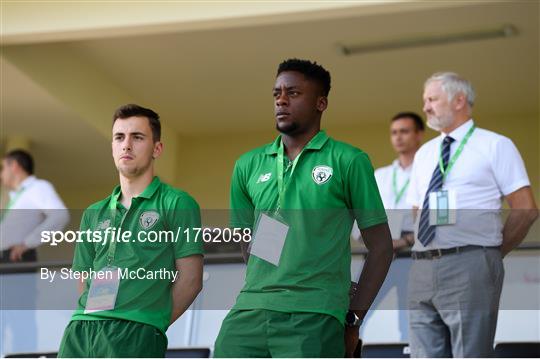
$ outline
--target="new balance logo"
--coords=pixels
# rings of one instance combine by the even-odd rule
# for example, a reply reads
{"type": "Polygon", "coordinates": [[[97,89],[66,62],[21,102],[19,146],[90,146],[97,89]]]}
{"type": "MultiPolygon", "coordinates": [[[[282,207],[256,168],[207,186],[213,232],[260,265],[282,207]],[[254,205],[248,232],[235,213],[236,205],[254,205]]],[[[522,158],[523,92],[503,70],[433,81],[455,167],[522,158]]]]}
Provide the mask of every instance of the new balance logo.
{"type": "Polygon", "coordinates": [[[267,182],[271,177],[272,173],[268,173],[264,174],[261,174],[258,179],[257,182],[258,183],[267,182]]]}

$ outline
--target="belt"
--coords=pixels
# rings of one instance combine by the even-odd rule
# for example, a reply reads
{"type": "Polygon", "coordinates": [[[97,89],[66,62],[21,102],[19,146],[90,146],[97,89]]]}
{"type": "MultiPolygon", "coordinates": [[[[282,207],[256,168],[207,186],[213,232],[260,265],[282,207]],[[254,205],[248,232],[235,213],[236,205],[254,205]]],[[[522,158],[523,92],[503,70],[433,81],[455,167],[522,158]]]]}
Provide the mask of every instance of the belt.
{"type": "Polygon", "coordinates": [[[445,255],[454,254],[468,251],[478,249],[500,249],[500,246],[488,247],[484,246],[470,245],[466,245],[468,246],[452,247],[454,248],[437,249],[425,251],[415,251],[411,252],[411,258],[416,260],[423,259],[430,259],[428,260],[439,258],[445,255]]]}

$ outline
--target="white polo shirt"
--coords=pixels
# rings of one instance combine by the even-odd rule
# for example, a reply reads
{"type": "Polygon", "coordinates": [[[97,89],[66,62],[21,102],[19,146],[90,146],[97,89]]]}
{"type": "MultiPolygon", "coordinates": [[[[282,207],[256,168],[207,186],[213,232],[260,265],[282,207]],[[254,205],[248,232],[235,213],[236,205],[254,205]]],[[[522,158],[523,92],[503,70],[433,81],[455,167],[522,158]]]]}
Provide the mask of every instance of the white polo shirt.
{"type": "Polygon", "coordinates": [[[63,229],[69,221],[69,214],[64,204],[55,190],[51,183],[45,180],[39,179],[34,176],[29,176],[20,185],[19,190],[9,192],[10,200],[14,202],[4,213],[4,215],[0,222],[0,250],[5,250],[17,244],[24,244],[30,248],[35,248],[41,244],[41,231],[46,230],[54,230],[58,231],[63,229]]]}
{"type": "MultiPolygon", "coordinates": [[[[487,130],[476,128],[443,183],[443,189],[453,189],[456,193],[456,225],[437,226],[435,238],[425,248],[417,239],[413,247],[413,251],[422,251],[427,249],[448,248],[467,245],[497,246],[502,244],[501,208],[503,196],[510,194],[523,187],[530,185],[523,161],[516,147],[509,138],[487,130]]],[[[421,208],[434,170],[439,161],[441,142],[446,135],[442,134],[423,145],[416,153],[413,165],[407,200],[410,205],[421,208]]],[[[456,140],[451,144],[450,157],[454,154],[464,136],[473,125],[474,120],[470,119],[448,135],[456,140]]],[[[417,237],[420,213],[417,214],[415,226],[415,232],[417,237]]]]}
{"type": "Polygon", "coordinates": [[[396,202],[397,195],[407,182],[409,180],[412,168],[412,165],[406,168],[401,167],[398,160],[396,158],[391,165],[379,168],[375,172],[375,176],[381,197],[389,219],[395,215],[403,216],[402,227],[401,225],[402,231],[413,231],[414,227],[411,207],[407,201],[407,195],[410,185],[408,185],[398,202],[396,202]],[[394,189],[393,182],[394,170],[396,175],[396,190],[394,189]]]}

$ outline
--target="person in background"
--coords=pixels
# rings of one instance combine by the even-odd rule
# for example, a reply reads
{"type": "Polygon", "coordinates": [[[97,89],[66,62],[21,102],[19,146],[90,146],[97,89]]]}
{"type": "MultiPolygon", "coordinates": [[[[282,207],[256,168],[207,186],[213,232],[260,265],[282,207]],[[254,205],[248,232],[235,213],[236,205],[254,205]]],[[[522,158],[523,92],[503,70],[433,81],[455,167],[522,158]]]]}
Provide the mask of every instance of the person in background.
{"type": "MultiPolygon", "coordinates": [[[[34,175],[34,160],[29,152],[19,149],[15,149],[6,153],[2,159],[2,169],[0,175],[2,185],[9,191],[6,207],[0,212],[0,263],[4,264],[24,262],[34,262],[38,261],[37,248],[41,243],[41,231],[62,231],[69,222],[69,213],[60,197],[51,183],[34,175]]],[[[6,344],[3,350],[8,350],[12,353],[37,349],[37,331],[35,310],[37,309],[37,278],[31,275],[27,275],[19,281],[15,287],[11,286],[12,281],[6,281],[2,287],[0,331],[0,341],[6,344]],[[11,333],[11,344],[6,338],[7,332],[11,333]]]]}
{"type": "Polygon", "coordinates": [[[8,152],[2,159],[1,182],[9,191],[9,199],[6,207],[2,212],[0,222],[0,263],[26,261],[37,261],[36,249],[41,243],[41,231],[62,231],[69,222],[69,213],[61,199],[50,182],[37,178],[34,174],[34,162],[32,156],[26,151],[17,149],[8,152]]]}
{"type": "Polygon", "coordinates": [[[523,161],[516,147],[508,137],[477,127],[471,116],[476,95],[470,82],[456,73],[444,72],[432,75],[424,84],[423,107],[429,127],[441,133],[425,144],[415,154],[407,200],[417,211],[417,225],[412,253],[413,263],[410,271],[408,294],[411,357],[489,357],[493,355],[493,346],[504,273],[503,258],[523,240],[538,215],[537,209],[523,161]],[[500,216],[502,199],[506,200],[511,210],[503,226],[500,216]]]}
{"type": "Polygon", "coordinates": [[[415,154],[421,145],[424,133],[424,124],[422,118],[417,114],[413,112],[402,112],[397,114],[392,118],[390,128],[390,139],[392,146],[398,157],[392,164],[375,170],[375,176],[384,206],[388,213],[391,230],[395,229],[392,234],[393,239],[393,247],[395,251],[411,246],[414,242],[413,229],[413,221],[409,206],[406,201],[410,180],[410,175],[415,154]]]}
{"type": "MultiPolygon", "coordinates": [[[[422,118],[414,112],[401,112],[392,117],[390,125],[390,142],[398,157],[389,165],[375,170],[375,176],[384,206],[386,210],[393,239],[392,243],[395,254],[404,249],[412,246],[414,239],[413,231],[414,227],[412,214],[406,200],[413,160],[415,154],[422,142],[425,127],[422,118]]],[[[400,336],[399,340],[403,341],[407,340],[407,279],[410,266],[410,259],[402,259],[393,261],[386,279],[370,311],[366,317],[366,324],[368,324],[374,312],[392,289],[396,287],[397,308],[391,308],[398,310],[398,319],[400,336]]],[[[353,238],[359,235],[359,231],[353,228],[353,238]]],[[[365,331],[366,326],[361,327],[365,331]]]]}

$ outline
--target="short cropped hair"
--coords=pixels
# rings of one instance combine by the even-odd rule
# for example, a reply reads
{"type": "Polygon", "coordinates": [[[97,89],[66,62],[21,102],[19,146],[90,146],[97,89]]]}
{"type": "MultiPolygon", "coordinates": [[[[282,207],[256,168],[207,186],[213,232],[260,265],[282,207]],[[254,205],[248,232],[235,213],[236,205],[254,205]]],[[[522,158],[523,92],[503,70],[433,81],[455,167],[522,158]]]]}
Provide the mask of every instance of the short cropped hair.
{"type": "Polygon", "coordinates": [[[20,149],[16,149],[8,152],[3,158],[9,161],[14,161],[29,175],[34,175],[34,162],[33,158],[30,153],[24,150],[20,149]]]}
{"type": "Polygon", "coordinates": [[[328,96],[331,86],[331,77],[329,72],[320,65],[315,62],[310,62],[312,61],[293,58],[294,59],[288,59],[284,61],[278,66],[277,75],[283,72],[288,71],[293,71],[301,73],[308,79],[317,82],[321,86],[322,92],[324,96],[328,96]]]}
{"type": "Polygon", "coordinates": [[[148,118],[150,127],[151,127],[153,140],[155,142],[160,141],[161,135],[161,126],[158,114],[152,110],[135,104],[127,104],[118,108],[115,112],[113,116],[113,126],[117,119],[125,119],[131,117],[144,117],[148,118]]]}
{"type": "Polygon", "coordinates": [[[391,122],[393,122],[399,119],[408,118],[412,120],[415,124],[416,130],[419,131],[423,131],[425,130],[425,126],[421,116],[414,112],[400,112],[398,113],[392,117],[391,122]]]}

